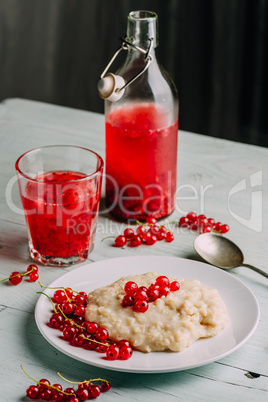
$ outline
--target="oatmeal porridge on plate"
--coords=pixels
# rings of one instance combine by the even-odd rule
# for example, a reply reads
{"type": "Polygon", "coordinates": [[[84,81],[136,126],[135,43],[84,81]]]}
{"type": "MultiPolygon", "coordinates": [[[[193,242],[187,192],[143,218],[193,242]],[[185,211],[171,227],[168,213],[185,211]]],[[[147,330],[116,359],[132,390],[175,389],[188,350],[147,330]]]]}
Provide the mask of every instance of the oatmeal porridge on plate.
{"type": "Polygon", "coordinates": [[[134,281],[139,286],[149,287],[161,274],[154,272],[148,272],[144,274],[125,276],[107,286],[99,288],[89,293],[88,298],[89,303],[84,317],[89,321],[94,321],[109,331],[110,338],[115,341],[127,339],[134,348],[142,352],[157,352],[164,351],[179,352],[188,347],[198,339],[212,337],[220,333],[230,320],[224,304],[217,290],[204,286],[197,280],[175,278],[167,274],[169,282],[177,280],[180,284],[180,289],[170,293],[167,297],[163,296],[150,303],[147,311],[143,313],[133,311],[131,307],[123,308],[122,301],[125,294],[124,285],[129,281],[134,281]]]}

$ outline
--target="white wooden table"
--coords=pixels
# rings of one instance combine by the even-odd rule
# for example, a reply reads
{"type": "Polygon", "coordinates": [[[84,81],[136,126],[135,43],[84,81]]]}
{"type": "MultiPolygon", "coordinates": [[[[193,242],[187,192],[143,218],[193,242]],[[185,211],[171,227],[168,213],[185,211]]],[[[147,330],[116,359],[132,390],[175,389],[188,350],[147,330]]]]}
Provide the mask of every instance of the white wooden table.
{"type": "MultiPolygon", "coordinates": [[[[17,286],[11,286],[7,283],[0,283],[0,378],[1,384],[0,401],[7,402],[25,401],[25,390],[31,383],[21,370],[20,364],[36,379],[45,378],[58,383],[57,370],[70,379],[78,381],[98,376],[106,378],[113,384],[109,392],[100,396],[100,401],[238,401],[268,401],[268,283],[267,279],[246,268],[239,267],[232,273],[252,289],[260,303],[261,317],[256,331],[247,343],[235,352],[219,361],[197,368],[185,371],[162,374],[129,374],[100,369],[72,359],[52,347],[42,336],[36,326],[33,311],[38,298],[39,284],[25,281],[17,286]],[[250,376],[249,371],[259,375],[250,376]]],[[[226,235],[243,249],[246,263],[254,264],[268,272],[268,259],[267,252],[268,234],[267,229],[268,207],[267,191],[268,153],[266,149],[180,131],[178,157],[178,208],[169,220],[174,220],[191,210],[211,216],[230,225],[231,231],[226,235]]],[[[1,173],[0,248],[1,257],[0,270],[0,279],[7,277],[14,270],[24,271],[30,262],[24,216],[15,209],[21,209],[17,185],[11,186],[15,179],[14,162],[23,152],[39,146],[57,144],[71,144],[87,147],[104,156],[104,119],[103,115],[18,99],[9,99],[0,104],[1,173]],[[10,209],[11,199],[14,205],[10,209]]],[[[179,233],[178,228],[174,227],[175,239],[173,243],[159,242],[151,248],[144,246],[135,249],[127,247],[120,249],[111,247],[112,240],[101,242],[102,237],[119,233],[125,225],[115,223],[103,214],[99,219],[95,248],[89,258],[90,262],[118,256],[137,255],[169,255],[188,258],[196,258],[193,248],[194,233],[179,233]]],[[[74,267],[60,268],[40,266],[39,270],[42,283],[46,285],[74,267]]]]}

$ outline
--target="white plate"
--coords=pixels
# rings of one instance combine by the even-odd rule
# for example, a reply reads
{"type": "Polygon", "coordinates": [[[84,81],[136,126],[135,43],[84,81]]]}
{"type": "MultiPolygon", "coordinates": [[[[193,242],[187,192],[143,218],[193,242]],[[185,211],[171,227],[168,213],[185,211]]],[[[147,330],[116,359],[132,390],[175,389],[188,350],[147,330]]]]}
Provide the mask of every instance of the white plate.
{"type": "MultiPolygon", "coordinates": [[[[125,275],[138,274],[154,271],[167,275],[169,274],[177,278],[197,279],[201,281],[203,285],[218,289],[230,316],[230,322],[221,333],[212,338],[200,339],[188,348],[178,353],[168,353],[162,352],[145,354],[135,351],[130,359],[126,361],[108,361],[99,353],[72,346],[60,338],[61,332],[47,326],[51,313],[51,304],[47,297],[41,295],[36,305],[35,314],[36,322],[41,333],[54,347],[71,357],[86,363],[96,366],[117,371],[144,373],[159,373],[183,370],[203,365],[225,357],[236,350],[247,341],[257,327],[259,316],[259,305],[252,291],[241,281],[231,274],[206,264],[195,261],[173,257],[159,256],[134,256],[130,257],[114,258],[84,265],[65,274],[52,283],[50,287],[70,287],[75,290],[89,292],[97,288],[111,283],[125,275]]],[[[52,297],[54,290],[47,290],[46,293],[52,297]]]]}

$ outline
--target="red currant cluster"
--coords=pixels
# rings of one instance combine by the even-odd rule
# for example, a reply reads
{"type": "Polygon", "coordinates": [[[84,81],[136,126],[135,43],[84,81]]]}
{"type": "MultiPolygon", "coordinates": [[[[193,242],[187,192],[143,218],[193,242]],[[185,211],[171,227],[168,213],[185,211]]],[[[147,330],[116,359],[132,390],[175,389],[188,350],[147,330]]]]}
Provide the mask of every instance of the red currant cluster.
{"type": "Polygon", "coordinates": [[[172,242],[174,240],[174,236],[172,232],[168,231],[163,225],[161,226],[156,225],[156,219],[152,217],[148,217],[145,224],[139,225],[135,233],[133,229],[129,228],[125,229],[123,235],[120,235],[115,238],[115,242],[114,246],[119,247],[123,247],[128,242],[129,247],[136,247],[142,244],[151,245],[155,244],[158,240],[164,240],[168,242],[172,242]]]}
{"type": "Polygon", "coordinates": [[[37,281],[39,277],[38,272],[38,268],[36,265],[32,264],[30,264],[27,269],[25,273],[21,273],[17,271],[12,272],[9,277],[4,279],[0,281],[0,283],[5,281],[9,280],[10,284],[15,285],[19,285],[17,284],[21,283],[22,279],[24,276],[28,276],[29,280],[32,282],[33,282],[37,281]]]}
{"type": "Polygon", "coordinates": [[[180,285],[176,280],[170,283],[169,279],[165,276],[159,276],[156,280],[154,284],[151,284],[147,289],[144,285],[139,287],[136,283],[132,281],[127,282],[124,287],[126,294],[122,301],[122,305],[124,308],[129,307],[133,308],[133,311],[143,313],[147,311],[149,306],[149,303],[154,301],[163,296],[165,297],[169,295],[171,291],[176,291],[180,289],[180,285]]]}
{"type": "Polygon", "coordinates": [[[31,399],[37,399],[56,402],[61,401],[76,402],[85,401],[89,399],[95,398],[99,396],[101,392],[107,392],[111,388],[111,384],[106,380],[100,378],[89,380],[82,381],[78,383],[67,380],[58,373],[59,376],[64,380],[72,384],[72,387],[69,387],[63,390],[63,387],[59,384],[55,384],[51,385],[50,381],[46,379],[41,379],[38,381],[35,380],[27,374],[23,368],[22,368],[26,375],[37,384],[35,385],[30,385],[26,391],[26,395],[31,399]],[[100,387],[93,383],[97,381],[101,381],[102,383],[100,387]],[[78,385],[76,390],[75,385],[78,385]]]}
{"type": "Polygon", "coordinates": [[[52,299],[49,298],[53,304],[54,311],[50,318],[49,325],[54,328],[58,329],[62,331],[63,339],[69,342],[72,346],[81,347],[87,350],[94,350],[100,353],[106,353],[106,360],[117,360],[115,359],[125,360],[129,359],[133,354],[133,350],[127,340],[122,340],[117,343],[110,340],[108,330],[99,326],[96,322],[85,321],[85,311],[87,303],[87,296],[85,292],[76,292],[69,288],[63,288],[55,291],[52,299]]]}
{"type": "Polygon", "coordinates": [[[182,228],[188,228],[194,231],[198,231],[201,233],[208,233],[212,231],[217,232],[223,234],[228,232],[230,227],[226,224],[222,224],[221,222],[217,222],[213,219],[212,218],[208,218],[204,215],[198,215],[194,212],[190,212],[185,216],[181,217],[179,221],[179,226],[182,228]]]}

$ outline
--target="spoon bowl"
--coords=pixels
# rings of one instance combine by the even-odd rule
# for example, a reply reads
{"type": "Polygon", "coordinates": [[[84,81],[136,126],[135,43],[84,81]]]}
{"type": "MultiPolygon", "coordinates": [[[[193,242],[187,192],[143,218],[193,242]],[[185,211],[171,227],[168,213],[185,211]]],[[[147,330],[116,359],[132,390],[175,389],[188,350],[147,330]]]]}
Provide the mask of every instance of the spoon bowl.
{"type": "Polygon", "coordinates": [[[197,253],[207,262],[220,268],[226,269],[230,269],[235,268],[241,266],[247,267],[251,269],[268,278],[268,274],[260,269],[248,264],[244,264],[244,257],[242,252],[238,246],[227,238],[220,235],[208,233],[205,233],[200,235],[196,238],[194,243],[194,247],[197,253]]]}

